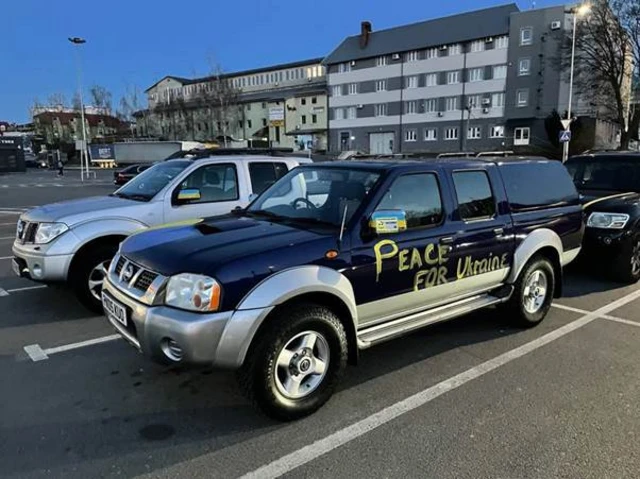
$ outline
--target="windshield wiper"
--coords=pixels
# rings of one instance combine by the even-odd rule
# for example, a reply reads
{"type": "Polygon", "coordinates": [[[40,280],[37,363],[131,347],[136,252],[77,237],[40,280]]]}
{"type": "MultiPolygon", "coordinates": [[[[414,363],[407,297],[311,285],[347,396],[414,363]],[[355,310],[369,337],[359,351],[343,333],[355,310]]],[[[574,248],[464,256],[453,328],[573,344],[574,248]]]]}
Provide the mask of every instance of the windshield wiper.
{"type": "Polygon", "coordinates": [[[330,226],[334,228],[339,227],[332,222],[311,217],[287,217],[286,219],[293,222],[309,224],[314,224],[326,226],[330,226]]]}
{"type": "Polygon", "coordinates": [[[251,216],[252,215],[266,217],[272,219],[287,219],[287,218],[269,211],[265,210],[244,210],[244,214],[251,216]]]}
{"type": "Polygon", "coordinates": [[[150,201],[151,197],[147,195],[134,193],[135,194],[116,193],[112,193],[110,196],[114,196],[125,199],[129,199],[137,201],[150,201]]]}

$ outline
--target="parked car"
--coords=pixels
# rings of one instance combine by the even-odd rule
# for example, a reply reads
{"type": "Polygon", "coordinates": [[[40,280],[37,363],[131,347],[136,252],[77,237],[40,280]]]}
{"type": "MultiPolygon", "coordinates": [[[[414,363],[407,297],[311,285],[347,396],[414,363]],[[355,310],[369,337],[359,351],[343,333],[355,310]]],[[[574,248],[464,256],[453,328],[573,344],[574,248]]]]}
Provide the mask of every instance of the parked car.
{"type": "Polygon", "coordinates": [[[561,296],[563,268],[580,253],[584,226],[578,193],[563,165],[557,161],[496,159],[371,162],[344,161],[303,165],[288,173],[244,209],[223,217],[205,219],[194,224],[143,232],[126,239],[110,266],[103,293],[103,305],[109,321],[126,340],[147,356],[161,363],[211,365],[239,370],[240,385],[265,413],[278,419],[291,420],[314,412],[331,397],[346,364],[357,362],[359,351],[416,329],[490,306],[504,306],[514,322],[527,328],[537,325],[546,316],[554,297],[561,296]]]}
{"type": "Polygon", "coordinates": [[[131,165],[121,170],[114,172],[114,184],[120,186],[125,184],[139,174],[154,165],[150,163],[148,164],[141,164],[131,165]]]}
{"type": "Polygon", "coordinates": [[[628,152],[603,152],[569,158],[566,165],[582,198],[585,210],[586,230],[583,252],[580,258],[581,262],[592,266],[597,265],[596,270],[608,272],[614,279],[628,283],[636,283],[640,278],[640,154],[628,152]]]}
{"type": "Polygon", "coordinates": [[[62,202],[38,207],[25,212],[18,221],[16,238],[13,247],[13,268],[16,274],[45,283],[65,283],[71,286],[82,303],[94,311],[102,312],[100,293],[105,272],[121,241],[130,234],[139,230],[164,223],[190,221],[207,216],[225,214],[234,208],[246,206],[252,194],[260,193],[289,170],[310,160],[303,158],[269,156],[261,152],[245,152],[239,155],[230,155],[223,151],[211,150],[189,155],[185,158],[161,162],[141,173],[112,194],[62,202]]]}

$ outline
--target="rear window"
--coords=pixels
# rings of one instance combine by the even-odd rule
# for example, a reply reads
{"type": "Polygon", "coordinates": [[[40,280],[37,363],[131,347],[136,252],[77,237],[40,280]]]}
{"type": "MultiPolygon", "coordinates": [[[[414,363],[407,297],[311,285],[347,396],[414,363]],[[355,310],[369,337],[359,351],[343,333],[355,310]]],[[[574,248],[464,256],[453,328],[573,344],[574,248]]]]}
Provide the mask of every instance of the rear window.
{"type": "Polygon", "coordinates": [[[520,211],[555,206],[562,206],[578,203],[578,194],[569,173],[562,163],[555,161],[528,163],[505,163],[500,166],[501,172],[512,211],[520,211]]]}

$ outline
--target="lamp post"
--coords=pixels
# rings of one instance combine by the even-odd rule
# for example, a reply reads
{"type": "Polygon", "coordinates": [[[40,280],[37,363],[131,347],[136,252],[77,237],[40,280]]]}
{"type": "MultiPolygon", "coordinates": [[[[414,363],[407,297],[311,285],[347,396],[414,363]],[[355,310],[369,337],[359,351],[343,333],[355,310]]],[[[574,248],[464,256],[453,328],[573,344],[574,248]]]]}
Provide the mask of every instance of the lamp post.
{"type": "MultiPolygon", "coordinates": [[[[89,162],[87,152],[87,146],[86,129],[83,96],[82,79],[81,58],[79,49],[76,49],[76,56],[78,71],[78,86],[81,112],[82,134],[82,139],[83,141],[80,158],[81,162],[81,179],[83,182],[85,173],[84,169],[86,160],[86,173],[88,178],[89,166],[89,162]]],[[[69,37],[68,40],[73,44],[77,46],[87,43],[85,39],[78,37],[69,37]]]]}
{"type": "MultiPolygon", "coordinates": [[[[569,93],[568,101],[567,122],[565,129],[569,132],[572,119],[572,107],[573,85],[574,74],[575,52],[577,21],[578,17],[585,16],[590,12],[591,8],[590,4],[584,3],[572,9],[573,17],[572,44],[570,70],[569,93]]],[[[563,142],[563,154],[562,159],[563,163],[568,160],[569,152],[569,145],[570,141],[563,142]]]]}

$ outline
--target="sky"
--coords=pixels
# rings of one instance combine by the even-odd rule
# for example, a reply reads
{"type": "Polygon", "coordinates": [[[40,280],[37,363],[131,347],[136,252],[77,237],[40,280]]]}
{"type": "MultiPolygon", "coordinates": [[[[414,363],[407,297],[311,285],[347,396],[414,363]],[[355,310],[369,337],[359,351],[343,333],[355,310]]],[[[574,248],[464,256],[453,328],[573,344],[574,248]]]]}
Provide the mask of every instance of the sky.
{"type": "MultiPolygon", "coordinates": [[[[80,62],[85,95],[91,85],[98,84],[112,92],[115,107],[125,90],[136,88],[141,92],[166,75],[193,77],[207,75],[215,63],[230,72],[325,56],[347,36],[358,34],[361,20],[371,20],[374,31],[400,25],[508,3],[510,0],[301,0],[186,0],[182,1],[118,0],[95,1],[79,0],[3,0],[0,13],[0,120],[20,123],[29,121],[29,109],[36,98],[43,104],[51,94],[63,93],[69,102],[78,87],[78,59],[73,45],[66,39],[71,36],[84,37],[88,42],[81,46],[80,62]]],[[[515,1],[522,10],[560,4],[559,0],[515,1]]]]}

